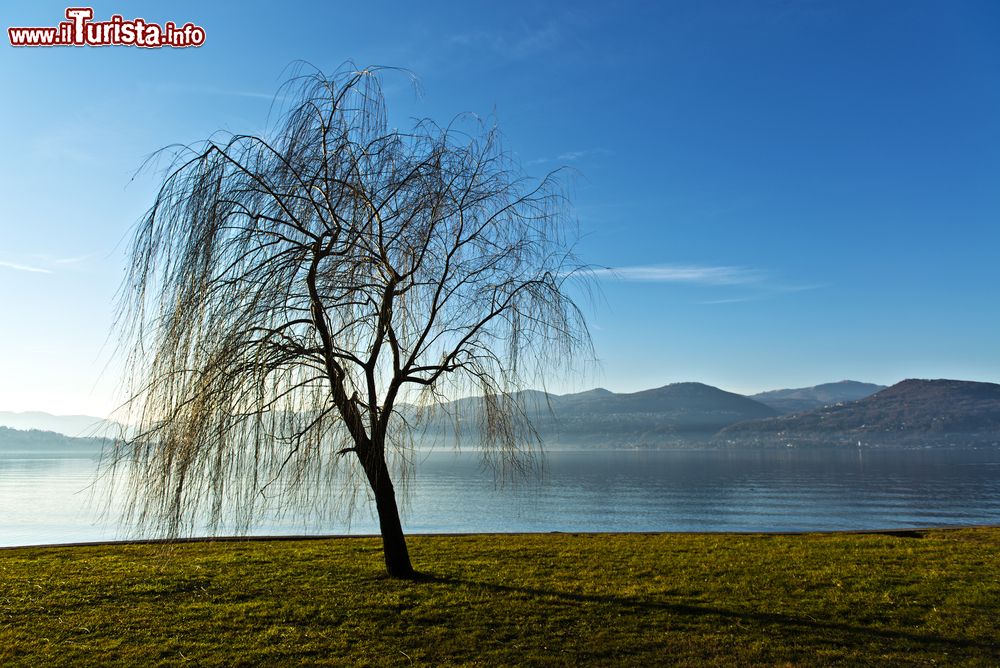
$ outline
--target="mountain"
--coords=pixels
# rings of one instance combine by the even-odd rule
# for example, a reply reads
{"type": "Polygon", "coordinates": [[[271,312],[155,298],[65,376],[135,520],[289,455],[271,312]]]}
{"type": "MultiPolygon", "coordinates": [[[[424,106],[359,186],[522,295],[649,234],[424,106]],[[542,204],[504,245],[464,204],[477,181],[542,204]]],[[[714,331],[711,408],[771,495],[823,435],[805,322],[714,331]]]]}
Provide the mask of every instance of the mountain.
{"type": "Polygon", "coordinates": [[[1000,384],[951,380],[906,380],[858,401],[834,404],[802,413],[731,425],[720,432],[720,439],[731,442],[786,443],[862,443],[876,445],[1000,443],[1000,384]]]}
{"type": "Polygon", "coordinates": [[[63,457],[70,456],[91,457],[99,455],[106,441],[99,438],[74,438],[50,431],[32,430],[18,430],[0,426],[0,454],[9,456],[14,455],[24,457],[63,457]]]}
{"type": "MultiPolygon", "coordinates": [[[[535,428],[549,447],[658,447],[689,444],[706,440],[723,427],[742,421],[775,416],[776,411],[749,398],[700,383],[678,383],[633,393],[614,393],[602,388],[574,394],[554,395],[536,391],[523,393],[517,397],[535,428]]],[[[462,429],[462,438],[471,442],[478,437],[476,413],[482,398],[467,398],[450,403],[430,419],[425,434],[436,437],[447,436],[457,422],[462,429]]]]}
{"type": "Polygon", "coordinates": [[[749,396],[753,399],[773,408],[783,415],[807,411],[833,404],[860,400],[886,388],[886,386],[847,380],[823,384],[810,387],[769,391],[749,396]]]}
{"type": "MultiPolygon", "coordinates": [[[[548,448],[650,448],[688,446],[821,444],[914,445],[980,444],[1000,443],[1000,384],[950,380],[906,380],[866,396],[876,385],[850,381],[763,393],[750,398],[696,382],[677,383],[635,393],[615,393],[601,387],[574,394],[556,395],[532,389],[516,394],[515,398],[548,448]],[[808,402],[821,407],[785,415],[794,402],[808,402]]],[[[0,429],[0,452],[68,449],[72,451],[99,450],[102,438],[71,439],[65,433],[91,435],[115,423],[85,416],[54,416],[43,413],[0,413],[0,424],[49,425],[63,434],[0,429]]],[[[450,442],[458,425],[462,442],[474,446],[479,439],[481,396],[457,400],[423,413],[413,406],[399,406],[404,419],[417,427],[416,442],[450,442]]]]}
{"type": "Polygon", "coordinates": [[[43,412],[14,412],[0,411],[0,426],[21,430],[36,430],[54,432],[72,437],[86,437],[110,435],[110,431],[118,427],[117,423],[97,417],[81,415],[54,415],[43,412]]]}

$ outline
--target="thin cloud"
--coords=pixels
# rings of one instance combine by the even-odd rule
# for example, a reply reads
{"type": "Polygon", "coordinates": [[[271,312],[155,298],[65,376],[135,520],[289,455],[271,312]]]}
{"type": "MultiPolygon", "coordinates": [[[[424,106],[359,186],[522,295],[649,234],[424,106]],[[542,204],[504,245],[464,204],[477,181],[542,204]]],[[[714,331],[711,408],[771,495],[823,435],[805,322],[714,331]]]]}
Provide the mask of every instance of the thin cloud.
{"type": "Polygon", "coordinates": [[[576,162],[587,158],[611,155],[613,151],[603,148],[588,149],[568,151],[562,153],[555,157],[543,157],[532,159],[523,164],[527,166],[553,162],[568,163],[576,162]]]}
{"type": "Polygon", "coordinates": [[[33,273],[51,274],[52,272],[47,269],[9,262],[0,260],[0,267],[17,271],[33,273]]]}
{"type": "Polygon", "coordinates": [[[594,149],[589,149],[566,152],[557,156],[556,160],[561,161],[572,162],[580,160],[584,158],[610,155],[614,152],[610,150],[602,148],[592,148],[594,149]]]}
{"type": "Polygon", "coordinates": [[[528,29],[517,32],[509,31],[505,32],[475,31],[456,35],[449,40],[454,44],[467,48],[486,48],[508,60],[524,60],[537,56],[555,49],[563,39],[563,34],[559,23],[552,22],[544,26],[534,29],[528,29]]]}
{"type": "MultiPolygon", "coordinates": [[[[254,91],[238,90],[209,87],[205,87],[196,92],[202,92],[206,94],[223,96],[249,98],[270,101],[276,98],[275,94],[271,93],[258,92],[254,91]]],[[[284,99],[284,96],[280,96],[278,99],[284,99]]]]}
{"type": "Polygon", "coordinates": [[[791,285],[762,285],[752,286],[757,291],[751,294],[727,298],[700,301],[698,304],[705,305],[719,305],[759,301],[773,298],[783,295],[828,288],[831,284],[791,285]]]}
{"type": "Polygon", "coordinates": [[[97,253],[91,253],[73,256],[72,255],[60,256],[56,256],[45,253],[34,253],[29,256],[35,264],[51,267],[69,267],[84,263],[97,256],[97,253]]]}
{"type": "Polygon", "coordinates": [[[140,87],[155,93],[168,94],[194,94],[250,98],[270,101],[275,99],[275,94],[254,91],[224,88],[211,85],[207,85],[176,83],[158,83],[152,84],[143,82],[140,87]]]}
{"type": "Polygon", "coordinates": [[[93,253],[74,257],[56,258],[52,260],[53,264],[60,265],[72,265],[79,264],[92,258],[96,255],[93,253]]]}
{"type": "Polygon", "coordinates": [[[701,301],[697,304],[704,305],[716,305],[742,303],[756,301],[767,298],[769,295],[758,294],[749,296],[721,299],[701,301]]]}
{"type": "Polygon", "coordinates": [[[762,273],[751,268],[734,266],[670,265],[648,265],[597,269],[592,272],[598,278],[607,278],[641,282],[678,283],[721,286],[732,285],[745,285],[759,283],[764,279],[762,273]]]}

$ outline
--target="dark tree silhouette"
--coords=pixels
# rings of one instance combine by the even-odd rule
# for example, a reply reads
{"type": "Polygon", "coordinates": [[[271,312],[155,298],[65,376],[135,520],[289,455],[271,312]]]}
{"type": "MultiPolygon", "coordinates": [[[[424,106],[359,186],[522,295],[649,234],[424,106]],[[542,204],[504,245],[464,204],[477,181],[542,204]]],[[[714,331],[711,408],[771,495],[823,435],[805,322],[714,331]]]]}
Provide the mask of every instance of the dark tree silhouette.
{"type": "Polygon", "coordinates": [[[127,513],[136,524],[177,535],[207,517],[213,529],[234,520],[244,527],[268,503],[291,509],[316,509],[334,489],[332,481],[366,482],[379,517],[387,572],[393,577],[413,576],[391,472],[405,472],[406,454],[421,413],[411,407],[441,405],[445,399],[468,394],[482,395],[481,436],[493,463],[519,465],[539,445],[515,393],[544,372],[590,351],[586,323],[564,287],[578,269],[566,240],[565,201],[553,176],[530,182],[501,146],[497,129],[464,118],[445,128],[425,120],[406,133],[388,127],[378,70],[344,71],[329,77],[317,73],[294,77],[281,91],[291,102],[269,138],[235,135],[175,151],[153,206],[139,223],[130,251],[130,271],[122,289],[118,325],[128,349],[130,431],[119,440],[112,470],[128,481],[127,513]]]}

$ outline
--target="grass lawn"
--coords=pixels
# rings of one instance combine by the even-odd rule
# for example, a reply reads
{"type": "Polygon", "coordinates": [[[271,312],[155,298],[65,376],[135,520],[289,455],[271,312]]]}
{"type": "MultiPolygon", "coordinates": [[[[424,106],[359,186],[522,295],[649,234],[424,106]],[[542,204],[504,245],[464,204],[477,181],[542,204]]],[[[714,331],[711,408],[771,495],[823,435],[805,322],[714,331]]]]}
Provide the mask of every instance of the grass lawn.
{"type": "Polygon", "coordinates": [[[855,534],[761,535],[679,534],[411,536],[410,553],[426,579],[413,583],[384,578],[379,540],[366,538],[25,548],[0,551],[0,666],[99,665],[580,665],[858,665],[1000,665],[1000,528],[926,531],[905,535],[855,534]]]}

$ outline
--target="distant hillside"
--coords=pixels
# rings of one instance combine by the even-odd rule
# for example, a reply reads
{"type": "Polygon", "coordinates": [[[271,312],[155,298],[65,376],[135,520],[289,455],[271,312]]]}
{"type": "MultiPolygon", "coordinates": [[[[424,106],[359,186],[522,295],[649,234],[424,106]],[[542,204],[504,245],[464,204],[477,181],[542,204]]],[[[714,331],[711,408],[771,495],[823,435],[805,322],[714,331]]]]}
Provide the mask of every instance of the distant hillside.
{"type": "MultiPolygon", "coordinates": [[[[700,383],[677,383],[654,389],[632,393],[616,393],[600,388],[576,394],[554,395],[533,391],[523,394],[521,398],[531,421],[549,447],[659,447],[688,444],[693,441],[706,440],[723,427],[742,421],[774,416],[776,411],[749,398],[700,383]]],[[[448,434],[456,419],[463,428],[463,439],[473,443],[477,439],[476,412],[480,398],[470,398],[453,402],[445,407],[445,412],[453,418],[440,417],[432,421],[427,431],[430,436],[448,434]]]]}
{"type": "Polygon", "coordinates": [[[18,430],[0,426],[0,455],[29,457],[74,456],[89,457],[99,455],[106,441],[98,438],[73,438],[55,432],[35,430],[18,430]]]}
{"type": "Polygon", "coordinates": [[[847,380],[823,384],[811,387],[775,390],[752,395],[751,398],[773,408],[782,415],[792,414],[842,402],[850,402],[865,398],[885,389],[886,386],[847,380]]]}
{"type": "MultiPolygon", "coordinates": [[[[555,395],[531,389],[516,396],[547,448],[654,448],[715,445],[790,445],[824,444],[911,445],[986,444],[1000,443],[1000,384],[951,380],[907,380],[864,397],[877,385],[849,381],[755,395],[760,401],[700,383],[678,383],[634,393],[616,393],[600,388],[573,394],[555,395]],[[782,413],[796,402],[819,402],[823,406],[791,414],[782,413]],[[862,395],[861,400],[847,400],[851,395],[862,395]]],[[[65,432],[91,434],[113,423],[83,416],[53,416],[43,413],[0,413],[0,425],[13,418],[21,424],[51,424],[65,430],[62,434],[45,431],[21,431],[0,427],[0,453],[100,452],[102,438],[67,438],[65,432]]],[[[416,434],[418,443],[450,441],[458,424],[462,443],[471,446],[479,443],[479,396],[448,403],[420,421],[424,428],[416,434]]],[[[415,407],[400,406],[405,418],[413,424],[419,414],[415,407]]]]}
{"type": "Polygon", "coordinates": [[[858,441],[875,445],[906,444],[989,443],[1000,442],[1000,384],[950,380],[910,380],[903,381],[862,400],[828,406],[804,413],[742,423],[723,429],[720,433],[721,440],[742,441],[805,443],[835,441],[852,444],[858,441]]]}
{"type": "Polygon", "coordinates": [[[16,412],[0,411],[0,426],[22,430],[37,430],[53,432],[73,437],[89,437],[110,435],[111,431],[118,427],[117,423],[97,417],[81,415],[53,415],[48,413],[35,411],[29,412],[16,412]]]}

